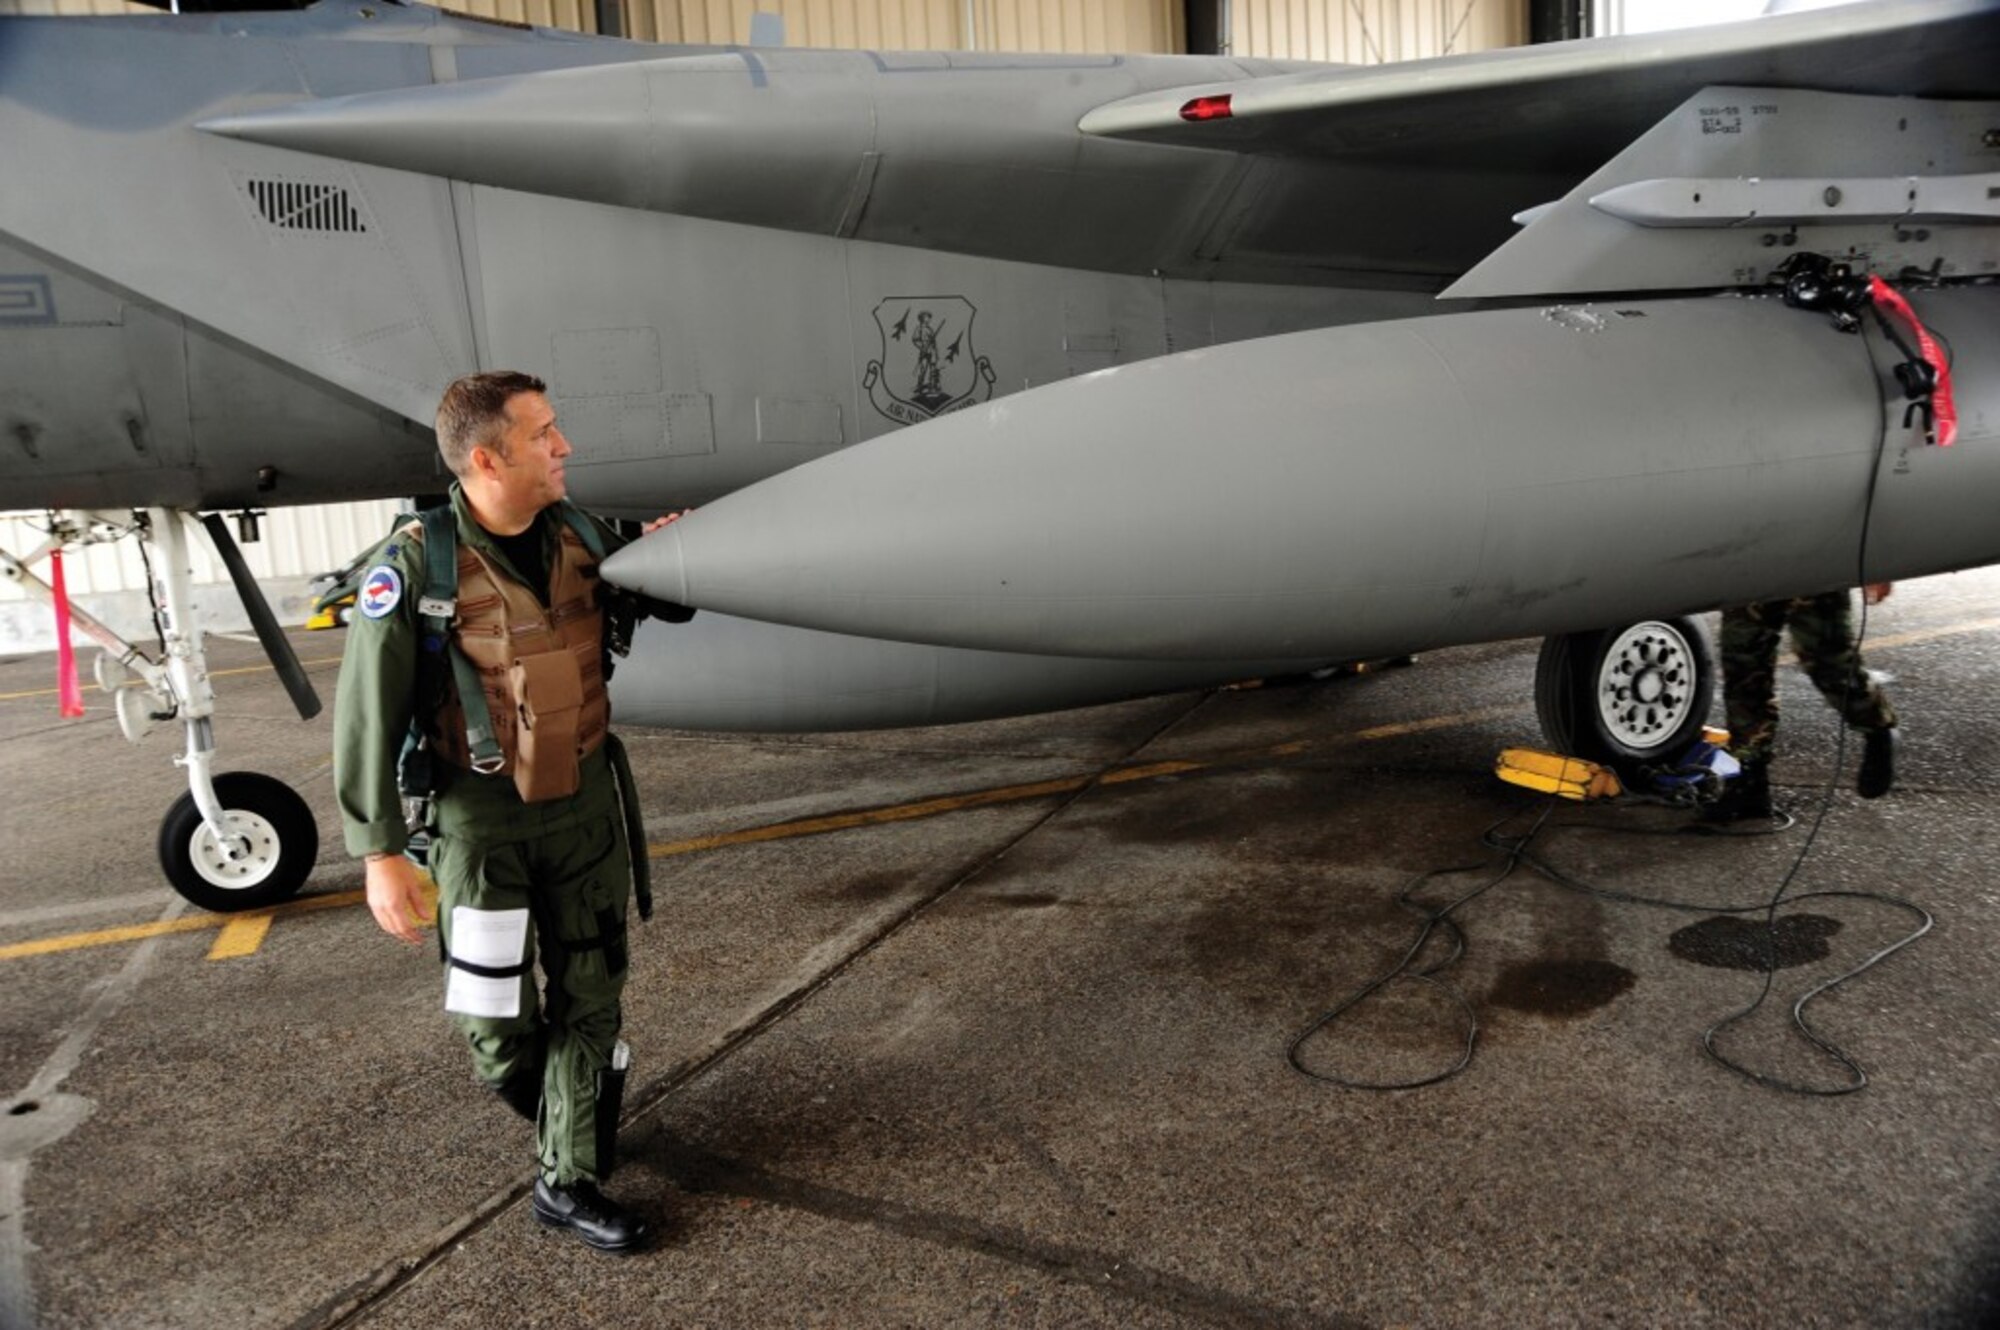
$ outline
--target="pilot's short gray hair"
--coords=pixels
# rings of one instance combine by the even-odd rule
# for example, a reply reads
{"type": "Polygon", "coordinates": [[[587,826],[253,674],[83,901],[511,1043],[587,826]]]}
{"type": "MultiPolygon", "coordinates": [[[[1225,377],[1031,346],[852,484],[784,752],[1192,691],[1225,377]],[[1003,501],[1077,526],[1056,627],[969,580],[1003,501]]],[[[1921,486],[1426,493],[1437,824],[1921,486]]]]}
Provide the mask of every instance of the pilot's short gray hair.
{"type": "Polygon", "coordinates": [[[547,393],[545,381],[529,373],[509,370],[477,373],[455,380],[445,391],[436,415],[435,430],[440,452],[447,467],[462,479],[470,465],[469,457],[473,447],[486,447],[506,456],[501,438],[506,422],[506,402],[522,393],[547,393]]]}

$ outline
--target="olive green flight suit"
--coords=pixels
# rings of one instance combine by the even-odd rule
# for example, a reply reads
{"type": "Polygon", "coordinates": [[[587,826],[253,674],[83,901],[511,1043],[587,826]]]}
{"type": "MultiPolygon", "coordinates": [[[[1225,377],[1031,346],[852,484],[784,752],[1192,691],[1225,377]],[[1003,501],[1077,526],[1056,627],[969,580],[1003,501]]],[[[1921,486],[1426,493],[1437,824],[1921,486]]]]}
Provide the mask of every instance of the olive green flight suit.
{"type": "MultiPolygon", "coordinates": [[[[430,872],[437,885],[441,949],[449,956],[452,912],[459,905],[481,910],[527,909],[532,924],[521,973],[519,1015],[510,1018],[455,1015],[471,1046],[476,1074],[496,1090],[541,1085],[537,1133],[542,1175],[552,1186],[602,1178],[595,1109],[599,1070],[608,1067],[621,1025],[620,997],[627,975],[626,918],[632,866],[607,750],[602,746],[581,761],[581,787],[570,797],[526,803],[509,775],[482,776],[440,761],[430,872]],[[534,974],[537,960],[546,982],[538,997],[534,974]]],[[[401,853],[409,843],[395,769],[417,700],[422,630],[417,604],[426,574],[421,534],[396,533],[369,563],[393,568],[403,581],[399,601],[380,618],[357,611],[352,619],[337,688],[334,733],[335,783],[350,854],[401,853]]],[[[451,493],[459,540],[526,584],[470,514],[456,485],[451,493]]],[[[552,507],[538,518],[552,568],[562,519],[552,507]]],[[[606,529],[607,551],[623,542],[606,529]]]]}

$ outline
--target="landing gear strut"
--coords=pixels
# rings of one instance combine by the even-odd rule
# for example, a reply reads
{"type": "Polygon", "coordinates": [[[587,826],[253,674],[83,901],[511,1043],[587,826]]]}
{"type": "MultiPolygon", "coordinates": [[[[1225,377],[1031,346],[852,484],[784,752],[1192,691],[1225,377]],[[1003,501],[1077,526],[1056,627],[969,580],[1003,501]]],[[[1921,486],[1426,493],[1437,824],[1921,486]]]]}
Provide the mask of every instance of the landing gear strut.
{"type": "MultiPolygon", "coordinates": [[[[177,762],[187,771],[189,790],[168,809],[157,843],[162,867],[175,890],[202,908],[225,912],[261,908],[294,896],[314,866],[318,847],[317,822],[302,798],[282,782],[256,773],[213,773],[215,702],[193,604],[191,566],[183,512],[156,507],[129,515],[90,513],[55,518],[48,542],[23,560],[0,550],[0,574],[43,600],[53,600],[53,590],[29,569],[47,553],[66,546],[135,535],[153,551],[150,590],[160,627],[160,660],[154,659],[90,615],[71,607],[71,622],[105,649],[96,662],[96,680],[113,700],[125,738],[136,743],[159,722],[178,719],[184,727],[186,750],[177,762]]],[[[304,719],[317,714],[321,704],[219,517],[205,520],[267,651],[304,719]]]]}
{"type": "Polygon", "coordinates": [[[1544,642],[1537,665],[1535,702],[1546,740],[1557,751],[1610,765],[1630,782],[1643,768],[1660,766],[1679,755],[1698,738],[1714,698],[1716,668],[1704,629],[1690,618],[1638,622],[1612,629],[1551,637],[1544,642]]]}

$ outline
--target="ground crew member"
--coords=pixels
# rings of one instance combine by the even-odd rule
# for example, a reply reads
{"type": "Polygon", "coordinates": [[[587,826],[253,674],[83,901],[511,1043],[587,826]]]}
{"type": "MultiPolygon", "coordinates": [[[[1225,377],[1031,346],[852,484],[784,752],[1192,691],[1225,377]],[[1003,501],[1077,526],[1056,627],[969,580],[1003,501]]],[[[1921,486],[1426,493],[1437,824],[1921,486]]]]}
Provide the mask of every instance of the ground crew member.
{"type": "MultiPolygon", "coordinates": [[[[598,563],[578,527],[593,522],[565,502],[564,462],[571,452],[540,379],[513,371],[461,378],[447,389],[436,417],[440,452],[457,479],[450,496],[457,571],[455,613],[428,596],[424,527],[413,522],[390,537],[360,584],[338,684],[335,717],[335,778],[348,851],[366,859],[367,902],[384,931],[413,944],[427,918],[417,867],[403,855],[410,835],[397,773],[407,737],[420,735],[434,793],[429,867],[438,889],[439,942],[447,963],[447,1001],[470,1044],[477,1075],[511,1107],[536,1123],[540,1167],[532,1198],[535,1217],[603,1251],[631,1252],[647,1237],[646,1221],[598,1189],[611,1166],[622,1080],[621,993],[627,976],[626,913],[634,877],[608,723],[598,563]],[[539,996],[533,971],[538,960],[546,983],[539,996]]],[[[608,528],[595,524],[600,550],[622,543],[608,528]]]]}
{"type": "MultiPolygon", "coordinates": [[[[1881,689],[1864,670],[1852,630],[1849,592],[1843,590],[1815,596],[1761,603],[1724,611],[1721,626],[1721,651],[1725,680],[1725,703],[1731,753],[1742,763],[1742,774],[1729,782],[1723,796],[1703,811],[1706,820],[1723,822],[1773,816],[1768,773],[1779,718],[1774,672],[1779,639],[1788,624],[1799,661],[1828,703],[1843,712],[1844,721],[1865,735],[1856,789],[1860,797],[1873,799],[1887,793],[1893,785],[1895,712],[1881,689]]],[[[1881,583],[1863,589],[1868,604],[1877,604],[1888,596],[1892,584],[1881,583]]]]}

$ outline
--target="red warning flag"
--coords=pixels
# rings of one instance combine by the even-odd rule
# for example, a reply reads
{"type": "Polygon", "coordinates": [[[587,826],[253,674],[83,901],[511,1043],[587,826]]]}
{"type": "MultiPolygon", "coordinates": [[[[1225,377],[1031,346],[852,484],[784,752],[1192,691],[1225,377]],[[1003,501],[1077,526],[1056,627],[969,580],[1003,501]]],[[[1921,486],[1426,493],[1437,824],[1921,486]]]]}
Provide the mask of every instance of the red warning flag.
{"type": "Polygon", "coordinates": [[[85,713],[74,653],[70,640],[71,618],[64,571],[62,550],[51,551],[51,578],[58,645],[58,678],[60,701],[60,714],[64,717],[82,717],[85,713]]]}
{"type": "Polygon", "coordinates": [[[1957,418],[1951,385],[1949,365],[1942,350],[1924,326],[1906,299],[1879,276],[1870,274],[1871,296],[1875,303],[1899,316],[1914,332],[1920,357],[1933,370],[1935,386],[1931,395],[1931,405],[1935,423],[1934,439],[1938,445],[1948,447],[1956,440],[1957,418]]]}

